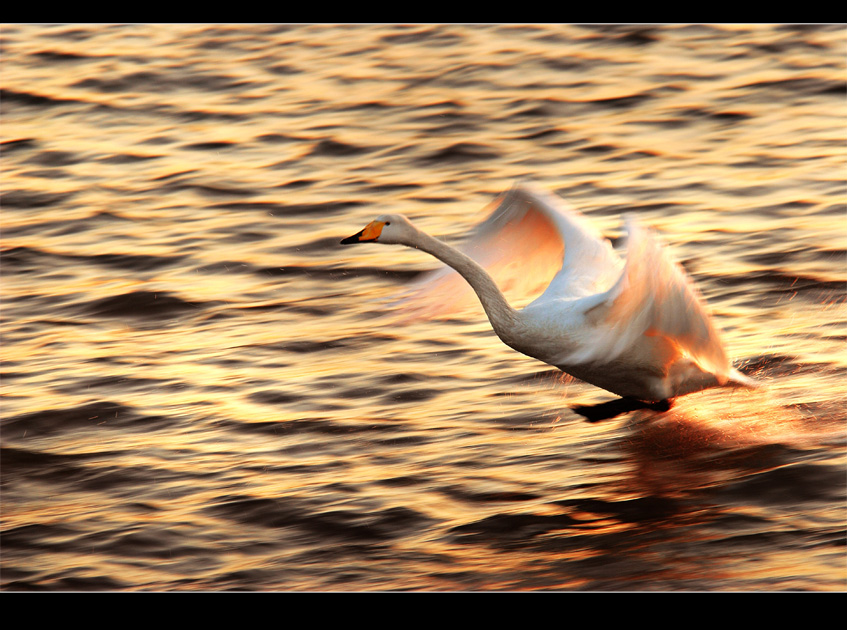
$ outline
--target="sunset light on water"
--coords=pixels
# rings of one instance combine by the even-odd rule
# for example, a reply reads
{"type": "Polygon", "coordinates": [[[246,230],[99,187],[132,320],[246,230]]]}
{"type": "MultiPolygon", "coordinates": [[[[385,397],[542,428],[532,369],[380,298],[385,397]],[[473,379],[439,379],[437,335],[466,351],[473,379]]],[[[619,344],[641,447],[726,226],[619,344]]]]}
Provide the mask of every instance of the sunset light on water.
{"type": "MultiPolygon", "coordinates": [[[[847,589],[847,431],[844,412],[847,220],[845,185],[845,31],[843,26],[731,25],[44,25],[4,24],[0,105],[0,394],[0,588],[11,590],[339,590],[834,591],[847,589]],[[429,255],[402,246],[339,244],[382,213],[402,213],[423,230],[457,247],[485,217],[494,198],[521,180],[564,198],[614,243],[622,239],[627,212],[655,231],[702,292],[734,365],[765,385],[760,389],[712,389],[678,398],[668,412],[642,409],[590,423],[575,409],[613,401],[616,396],[512,350],[497,338],[474,296],[446,318],[410,317],[400,301],[419,274],[441,265],[429,255]]],[[[459,288],[449,288],[431,306],[456,305],[459,288]]],[[[518,259],[537,236],[533,227],[511,255],[518,259]]]]}

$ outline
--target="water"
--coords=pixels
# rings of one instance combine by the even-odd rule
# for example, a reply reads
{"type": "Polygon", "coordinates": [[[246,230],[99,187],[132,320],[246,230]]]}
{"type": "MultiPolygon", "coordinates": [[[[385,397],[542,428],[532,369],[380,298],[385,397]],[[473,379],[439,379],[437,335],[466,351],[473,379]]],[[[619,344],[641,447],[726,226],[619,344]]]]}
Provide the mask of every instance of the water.
{"type": "Polygon", "coordinates": [[[842,590],[847,588],[845,406],[845,43],[844,26],[302,25],[177,25],[6,25],[2,27],[2,199],[2,512],[0,585],[6,590],[523,590],[842,590]],[[592,424],[572,409],[613,397],[514,352],[497,340],[478,307],[455,319],[399,323],[384,315],[407,280],[438,263],[417,251],[373,245],[343,247],[337,243],[383,211],[403,212],[429,232],[458,242],[496,194],[523,178],[563,195],[612,238],[621,233],[620,213],[633,212],[659,231],[705,295],[737,366],[767,384],[762,391],[710,391],[684,397],[667,413],[643,410],[592,424]]]}

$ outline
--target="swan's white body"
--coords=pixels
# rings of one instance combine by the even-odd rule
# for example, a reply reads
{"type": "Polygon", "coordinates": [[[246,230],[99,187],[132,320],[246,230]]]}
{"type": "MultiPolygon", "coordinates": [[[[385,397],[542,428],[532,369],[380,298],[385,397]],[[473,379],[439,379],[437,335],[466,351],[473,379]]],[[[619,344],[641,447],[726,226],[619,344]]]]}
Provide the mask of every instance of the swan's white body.
{"type": "MultiPolygon", "coordinates": [[[[457,271],[476,293],[496,333],[503,342],[516,350],[554,366],[575,377],[621,396],[651,402],[661,401],[722,384],[755,385],[752,381],[732,368],[719,337],[691,281],[650,232],[628,218],[625,262],[601,235],[560,199],[526,185],[518,185],[496,199],[492,215],[481,224],[461,252],[417,229],[402,215],[383,215],[342,243],[373,242],[402,244],[426,251],[457,271]],[[526,291],[544,289],[541,295],[521,309],[512,308],[497,283],[507,286],[515,282],[526,291]],[[552,260],[555,275],[544,274],[552,260]]],[[[456,275],[447,269],[432,273],[414,287],[417,298],[432,299],[435,307],[458,302],[456,275]]]]}

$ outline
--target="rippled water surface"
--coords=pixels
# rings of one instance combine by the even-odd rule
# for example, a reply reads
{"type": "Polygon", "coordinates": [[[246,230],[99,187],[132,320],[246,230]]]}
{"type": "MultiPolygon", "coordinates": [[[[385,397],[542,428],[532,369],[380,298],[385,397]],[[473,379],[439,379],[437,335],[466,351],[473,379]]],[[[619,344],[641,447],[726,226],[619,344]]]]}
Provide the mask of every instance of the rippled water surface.
{"type": "Polygon", "coordinates": [[[179,25],[5,25],[0,29],[2,270],[2,511],[0,584],[4,590],[489,590],[842,590],[847,588],[847,454],[845,450],[845,150],[847,34],[843,26],[305,25],[179,25]],[[737,366],[767,384],[761,391],[710,391],[683,397],[669,412],[639,411],[591,424],[573,409],[614,398],[507,348],[493,335],[479,307],[451,320],[399,322],[386,313],[408,279],[439,264],[419,251],[372,245],[338,245],[381,211],[403,212],[431,233],[459,243],[493,197],[521,178],[563,195],[611,238],[621,234],[620,214],[630,211],[658,230],[707,298],[737,366]]]}

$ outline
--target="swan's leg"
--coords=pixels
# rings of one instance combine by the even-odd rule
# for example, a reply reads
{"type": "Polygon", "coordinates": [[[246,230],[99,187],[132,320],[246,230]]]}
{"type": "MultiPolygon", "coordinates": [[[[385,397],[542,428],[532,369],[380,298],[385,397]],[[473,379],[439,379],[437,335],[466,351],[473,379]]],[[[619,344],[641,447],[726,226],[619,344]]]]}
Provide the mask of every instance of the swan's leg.
{"type": "Polygon", "coordinates": [[[593,423],[612,418],[639,409],[648,409],[659,412],[664,412],[669,410],[673,404],[673,399],[669,399],[653,403],[646,402],[632,398],[620,398],[594,405],[576,405],[572,407],[572,410],[586,418],[586,420],[593,423]]]}
{"type": "Polygon", "coordinates": [[[663,412],[667,411],[671,409],[674,403],[674,399],[672,397],[671,399],[667,399],[654,403],[645,403],[645,407],[655,411],[663,412]]]}

